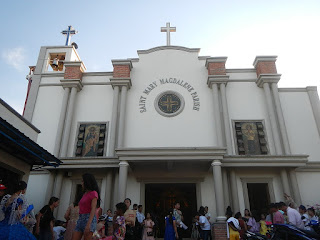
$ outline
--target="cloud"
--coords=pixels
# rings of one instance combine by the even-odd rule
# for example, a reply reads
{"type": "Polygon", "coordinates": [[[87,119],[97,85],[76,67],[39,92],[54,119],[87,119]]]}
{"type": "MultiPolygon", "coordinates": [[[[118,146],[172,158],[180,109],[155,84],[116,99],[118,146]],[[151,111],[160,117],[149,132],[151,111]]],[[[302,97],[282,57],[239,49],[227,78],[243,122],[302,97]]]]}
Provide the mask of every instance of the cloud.
{"type": "Polygon", "coordinates": [[[15,48],[7,49],[2,53],[2,57],[7,64],[13,67],[17,70],[19,71],[23,71],[25,70],[25,66],[24,62],[26,57],[26,52],[24,48],[22,47],[17,47],[15,48]]]}

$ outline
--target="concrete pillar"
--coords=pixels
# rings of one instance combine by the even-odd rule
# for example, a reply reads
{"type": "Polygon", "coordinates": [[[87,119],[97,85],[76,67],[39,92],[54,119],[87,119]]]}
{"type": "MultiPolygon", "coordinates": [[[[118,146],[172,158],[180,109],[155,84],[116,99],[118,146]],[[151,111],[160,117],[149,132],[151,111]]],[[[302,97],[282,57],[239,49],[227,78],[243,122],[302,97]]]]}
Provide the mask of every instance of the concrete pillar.
{"type": "Polygon", "coordinates": [[[291,151],[290,152],[290,147],[286,129],[285,123],[282,110],[279,94],[278,90],[277,83],[271,83],[271,86],[273,94],[275,104],[277,115],[278,120],[279,124],[280,132],[282,139],[284,149],[284,153],[287,155],[290,155],[291,151]]]}
{"type": "Polygon", "coordinates": [[[124,161],[120,161],[119,166],[119,191],[118,195],[119,197],[119,201],[124,201],[124,200],[126,197],[127,179],[128,175],[128,170],[129,166],[128,162],[124,161]]]}
{"type": "Polygon", "coordinates": [[[228,109],[226,93],[226,91],[225,87],[226,87],[225,83],[221,83],[220,86],[221,95],[222,101],[222,110],[224,122],[225,137],[226,141],[227,153],[228,155],[232,155],[233,153],[232,142],[231,133],[229,116],[228,109]]]}
{"type": "Polygon", "coordinates": [[[267,107],[269,115],[272,133],[275,146],[276,154],[278,155],[282,155],[281,143],[278,131],[277,125],[274,108],[273,105],[271,95],[270,88],[268,83],[263,83],[263,87],[265,94],[266,101],[267,103],[267,107]]]}
{"type": "Polygon", "coordinates": [[[225,221],[226,219],[224,211],[224,201],[223,188],[223,184],[221,168],[221,161],[219,160],[214,160],[211,165],[212,165],[213,169],[213,173],[215,192],[216,200],[217,220],[219,222],[225,221]]]}
{"type": "Polygon", "coordinates": [[[112,209],[115,210],[115,206],[119,201],[123,201],[125,199],[119,200],[118,194],[119,196],[119,171],[116,171],[114,175],[114,185],[113,190],[114,188],[113,193],[113,204],[112,209]]]}
{"type": "MultiPolygon", "coordinates": [[[[56,176],[55,179],[54,183],[53,194],[52,196],[56,197],[60,199],[60,196],[62,187],[63,177],[63,173],[62,171],[58,171],[56,176]]],[[[54,212],[55,217],[57,216],[59,207],[57,207],[54,212]]]]}
{"type": "Polygon", "coordinates": [[[222,174],[223,184],[224,198],[225,206],[224,204],[224,209],[225,209],[229,206],[230,206],[229,189],[229,184],[227,170],[226,168],[222,168],[222,174]]]}
{"type": "Polygon", "coordinates": [[[63,157],[67,157],[67,153],[68,149],[69,141],[71,126],[73,116],[75,101],[77,90],[77,88],[76,87],[72,87],[70,97],[68,104],[67,112],[63,132],[61,147],[60,156],[63,157]]]}
{"type": "Polygon", "coordinates": [[[122,86],[121,91],[120,99],[121,97],[120,104],[120,109],[119,124],[119,128],[118,143],[118,147],[123,147],[124,143],[124,132],[125,120],[126,108],[127,90],[127,86],[122,86]]]}
{"type": "Polygon", "coordinates": [[[111,190],[112,186],[112,172],[110,171],[107,172],[106,180],[105,197],[105,210],[109,209],[110,207],[111,209],[111,201],[112,191],[111,193],[112,189],[111,190]]]}
{"type": "Polygon", "coordinates": [[[49,200],[53,195],[52,196],[53,192],[55,179],[56,174],[55,171],[51,171],[50,174],[48,183],[46,191],[45,204],[48,204],[49,200]]]}
{"type": "Polygon", "coordinates": [[[117,125],[118,115],[118,111],[119,93],[119,86],[114,86],[113,99],[112,118],[111,122],[110,137],[109,150],[109,154],[107,154],[111,157],[115,155],[116,137],[117,125]]]}
{"type": "Polygon", "coordinates": [[[234,169],[231,169],[230,174],[231,192],[233,209],[233,212],[237,212],[240,211],[239,199],[238,194],[237,181],[235,171],[234,169]]]}
{"type": "Polygon", "coordinates": [[[296,202],[298,206],[301,204],[302,204],[301,197],[299,189],[299,187],[296,175],[295,169],[290,169],[289,173],[291,185],[293,187],[291,188],[293,192],[293,196],[292,196],[294,201],[296,202]]]}
{"type": "Polygon", "coordinates": [[[217,143],[219,147],[222,147],[223,145],[222,132],[221,120],[220,111],[219,97],[218,90],[218,85],[215,83],[213,83],[212,86],[213,96],[213,100],[214,112],[216,129],[217,143]]]}
{"type": "Polygon", "coordinates": [[[320,105],[319,96],[317,91],[317,87],[306,87],[308,94],[311,105],[313,112],[314,117],[317,127],[319,135],[320,135],[320,105]]]}
{"type": "Polygon", "coordinates": [[[284,193],[289,194],[287,195],[291,196],[291,194],[289,182],[287,173],[285,169],[281,169],[280,173],[283,189],[284,193]]]}
{"type": "Polygon", "coordinates": [[[104,213],[106,211],[105,204],[106,188],[107,181],[107,177],[105,175],[102,180],[100,194],[101,201],[100,206],[102,209],[104,213]]]}
{"type": "Polygon", "coordinates": [[[67,110],[68,101],[70,93],[70,88],[65,88],[62,102],[60,116],[58,125],[57,129],[57,133],[55,141],[55,145],[53,155],[57,157],[58,157],[60,152],[61,142],[63,130],[64,125],[65,121],[65,118],[67,110]]]}

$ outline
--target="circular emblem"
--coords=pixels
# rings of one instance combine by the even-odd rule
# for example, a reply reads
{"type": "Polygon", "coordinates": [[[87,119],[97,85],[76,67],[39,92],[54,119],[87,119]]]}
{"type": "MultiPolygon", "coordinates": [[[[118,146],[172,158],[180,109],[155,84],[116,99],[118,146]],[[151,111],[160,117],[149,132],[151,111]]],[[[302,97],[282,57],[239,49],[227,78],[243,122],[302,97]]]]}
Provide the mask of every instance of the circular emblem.
{"type": "Polygon", "coordinates": [[[168,92],[161,93],[155,100],[155,107],[159,114],[169,117],[175,116],[181,112],[183,110],[184,106],[184,101],[183,97],[179,94],[175,92],[171,91],[166,91],[168,92]]]}

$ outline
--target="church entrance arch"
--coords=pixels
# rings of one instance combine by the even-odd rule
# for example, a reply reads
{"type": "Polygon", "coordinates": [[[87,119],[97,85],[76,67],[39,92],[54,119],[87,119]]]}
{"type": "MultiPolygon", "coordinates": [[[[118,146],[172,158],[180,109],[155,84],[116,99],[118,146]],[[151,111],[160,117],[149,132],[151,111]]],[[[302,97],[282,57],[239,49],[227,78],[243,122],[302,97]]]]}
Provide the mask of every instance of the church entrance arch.
{"type": "Polygon", "coordinates": [[[184,237],[190,237],[191,233],[192,225],[192,219],[197,211],[196,183],[151,183],[149,184],[145,184],[145,213],[150,212],[153,216],[154,220],[156,224],[156,233],[158,238],[163,238],[165,230],[165,217],[168,213],[169,210],[173,208],[175,202],[177,201],[180,203],[184,218],[184,223],[189,227],[184,233],[184,237]]]}

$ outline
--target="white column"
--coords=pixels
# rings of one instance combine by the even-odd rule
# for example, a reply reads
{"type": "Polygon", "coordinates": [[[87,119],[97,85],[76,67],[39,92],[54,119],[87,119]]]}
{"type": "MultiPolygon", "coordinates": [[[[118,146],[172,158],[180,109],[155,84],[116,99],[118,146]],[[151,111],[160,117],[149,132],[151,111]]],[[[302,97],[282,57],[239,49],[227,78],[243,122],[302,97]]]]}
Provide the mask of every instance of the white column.
{"type": "MultiPolygon", "coordinates": [[[[54,185],[53,192],[53,196],[58,198],[60,199],[61,190],[62,186],[63,177],[63,173],[62,171],[58,171],[57,176],[56,174],[54,185]]],[[[57,207],[54,212],[55,216],[57,216],[58,211],[59,207],[57,207]]]]}
{"type": "Polygon", "coordinates": [[[116,137],[118,113],[119,92],[119,86],[114,86],[113,95],[113,101],[112,116],[110,134],[110,140],[108,156],[113,156],[115,155],[116,137]]]}
{"type": "Polygon", "coordinates": [[[105,202],[106,190],[107,178],[105,175],[102,180],[100,194],[101,201],[100,206],[102,208],[103,212],[106,212],[105,202]]]}
{"type": "MultiPolygon", "coordinates": [[[[115,210],[115,205],[119,202],[118,194],[119,196],[119,171],[116,171],[114,175],[114,185],[113,190],[114,188],[113,193],[113,204],[112,209],[115,210]]],[[[125,200],[123,199],[121,200],[120,201],[121,201],[125,200]]]]}
{"type": "Polygon", "coordinates": [[[70,88],[65,88],[62,102],[60,116],[58,125],[57,129],[57,133],[56,137],[54,150],[53,155],[57,157],[59,156],[60,149],[61,145],[61,140],[63,131],[63,127],[65,122],[65,118],[66,114],[68,101],[70,93],[70,88]]]}
{"type": "Polygon", "coordinates": [[[271,96],[270,88],[268,83],[263,83],[263,87],[265,94],[267,105],[270,121],[273,138],[275,146],[276,154],[278,155],[282,155],[281,143],[280,138],[278,132],[276,119],[271,96]]]}
{"type": "Polygon", "coordinates": [[[291,196],[290,187],[287,173],[285,169],[281,169],[280,173],[283,189],[284,193],[285,193],[291,196]]]}
{"type": "Polygon", "coordinates": [[[119,201],[124,201],[124,200],[126,197],[127,179],[128,175],[128,169],[129,165],[128,162],[124,161],[120,161],[119,166],[119,191],[118,195],[119,197],[119,201]]]}
{"type": "Polygon", "coordinates": [[[112,191],[111,193],[112,189],[111,190],[112,186],[112,172],[110,171],[107,172],[106,181],[105,198],[105,210],[109,209],[110,207],[111,209],[111,199],[112,191]]]}
{"type": "Polygon", "coordinates": [[[54,187],[55,178],[56,174],[55,171],[51,171],[50,174],[48,183],[47,187],[46,192],[45,204],[48,204],[49,202],[49,200],[52,196],[53,191],[54,187]]]}
{"type": "Polygon", "coordinates": [[[217,143],[219,147],[223,147],[222,130],[221,121],[219,101],[218,86],[216,83],[213,83],[212,86],[213,96],[213,100],[214,112],[216,129],[217,143]]]}
{"type": "Polygon", "coordinates": [[[214,160],[211,165],[212,165],[213,169],[213,174],[215,191],[216,199],[217,220],[218,222],[222,222],[226,220],[225,214],[224,211],[224,204],[223,185],[222,178],[221,165],[221,161],[219,160],[214,160]]]}
{"type": "Polygon", "coordinates": [[[70,134],[72,120],[74,108],[77,89],[76,87],[72,87],[70,97],[68,104],[67,112],[65,122],[62,139],[60,155],[62,157],[67,157],[68,146],[70,134]]]}
{"type": "Polygon", "coordinates": [[[240,211],[239,199],[238,194],[237,181],[235,171],[234,169],[231,169],[230,174],[231,190],[232,200],[233,208],[233,212],[237,212],[240,211]]]}
{"type": "Polygon", "coordinates": [[[229,206],[230,206],[229,189],[229,183],[228,179],[227,170],[226,168],[222,168],[222,173],[223,183],[224,197],[225,203],[224,208],[225,206],[224,210],[225,209],[229,206]]]}
{"type": "Polygon", "coordinates": [[[222,101],[222,108],[224,123],[225,135],[226,141],[227,153],[228,155],[232,155],[233,153],[231,133],[229,115],[228,110],[227,99],[226,94],[225,83],[221,83],[220,86],[221,95],[222,101]]]}
{"type": "Polygon", "coordinates": [[[126,108],[127,90],[127,86],[122,86],[121,90],[121,94],[120,99],[121,97],[120,105],[120,109],[119,124],[119,128],[118,143],[118,147],[123,147],[124,141],[124,132],[125,120],[126,108]]]}
{"type": "Polygon", "coordinates": [[[282,110],[279,94],[278,90],[277,83],[272,83],[271,86],[275,102],[275,104],[279,126],[282,139],[283,142],[284,152],[286,155],[290,155],[291,151],[290,152],[290,147],[286,129],[285,123],[282,110]]]}
{"type": "Polygon", "coordinates": [[[314,117],[318,130],[319,136],[320,134],[320,105],[319,96],[317,91],[317,87],[306,87],[308,94],[311,105],[313,112],[314,117]]]}
{"type": "Polygon", "coordinates": [[[302,203],[301,198],[300,192],[299,189],[298,181],[297,181],[295,169],[291,169],[289,172],[290,180],[292,188],[293,194],[293,198],[295,202],[296,202],[298,206],[299,205],[302,203]]]}

